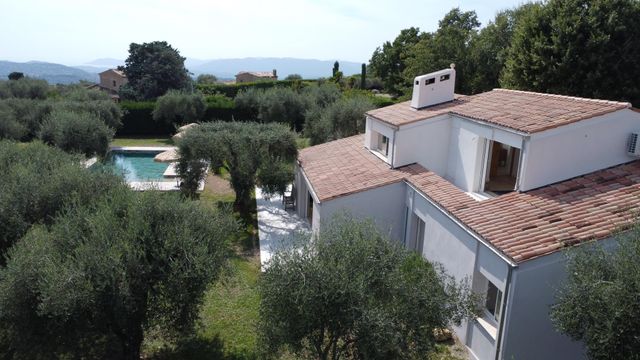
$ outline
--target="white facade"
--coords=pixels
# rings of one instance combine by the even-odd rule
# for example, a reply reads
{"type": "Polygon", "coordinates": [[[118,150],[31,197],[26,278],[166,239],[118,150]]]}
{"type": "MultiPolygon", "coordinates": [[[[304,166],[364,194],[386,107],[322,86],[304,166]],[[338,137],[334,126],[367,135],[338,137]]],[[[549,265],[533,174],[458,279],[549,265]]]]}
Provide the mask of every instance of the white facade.
{"type": "Polygon", "coordinates": [[[640,113],[625,109],[532,135],[529,141],[525,145],[524,157],[526,165],[520,186],[524,191],[612,166],[628,162],[634,159],[626,153],[627,143],[630,133],[640,131],[640,113]]]}

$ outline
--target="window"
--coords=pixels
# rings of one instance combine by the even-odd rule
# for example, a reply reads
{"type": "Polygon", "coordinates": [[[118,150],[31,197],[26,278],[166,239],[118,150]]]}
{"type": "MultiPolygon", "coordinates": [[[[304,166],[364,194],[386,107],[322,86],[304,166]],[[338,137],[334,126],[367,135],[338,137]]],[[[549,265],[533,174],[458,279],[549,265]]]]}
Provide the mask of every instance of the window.
{"type": "Polygon", "coordinates": [[[450,74],[448,74],[440,76],[440,80],[439,80],[440,82],[445,81],[450,79],[450,74]]]}
{"type": "Polygon", "coordinates": [[[376,150],[385,156],[388,156],[389,141],[388,137],[385,136],[381,134],[378,134],[377,142],[377,146],[376,150]]]}
{"type": "Polygon", "coordinates": [[[427,85],[434,84],[435,82],[435,78],[430,78],[425,80],[425,85],[427,85]]]}
{"type": "Polygon", "coordinates": [[[426,224],[425,223],[422,219],[416,216],[417,221],[416,224],[416,228],[414,244],[414,250],[421,254],[422,254],[424,245],[425,229],[426,224]]]}
{"type": "Polygon", "coordinates": [[[116,87],[116,80],[113,80],[113,87],[116,87]]]}
{"type": "Polygon", "coordinates": [[[502,302],[502,292],[494,284],[487,280],[487,288],[485,306],[486,311],[491,315],[493,319],[497,321],[499,320],[502,302]]]}

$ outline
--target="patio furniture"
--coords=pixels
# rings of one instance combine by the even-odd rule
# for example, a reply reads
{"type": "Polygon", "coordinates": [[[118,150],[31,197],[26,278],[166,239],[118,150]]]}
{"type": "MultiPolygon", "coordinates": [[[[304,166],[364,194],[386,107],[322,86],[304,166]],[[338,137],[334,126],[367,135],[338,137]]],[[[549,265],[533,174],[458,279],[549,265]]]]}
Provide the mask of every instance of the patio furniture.
{"type": "Polygon", "coordinates": [[[295,192],[295,188],[293,185],[289,185],[285,191],[283,193],[283,202],[285,210],[289,209],[287,208],[295,209],[295,195],[294,197],[295,192]]]}

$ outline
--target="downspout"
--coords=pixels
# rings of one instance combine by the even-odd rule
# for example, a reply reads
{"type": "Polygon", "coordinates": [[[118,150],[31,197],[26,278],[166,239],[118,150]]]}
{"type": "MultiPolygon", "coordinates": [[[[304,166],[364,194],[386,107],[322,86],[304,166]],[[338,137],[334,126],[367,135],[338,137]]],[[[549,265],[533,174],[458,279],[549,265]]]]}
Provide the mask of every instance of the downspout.
{"type": "Polygon", "coordinates": [[[391,169],[395,169],[394,162],[396,147],[396,134],[397,130],[398,129],[394,128],[393,133],[393,145],[390,164],[391,169]]]}
{"type": "Polygon", "coordinates": [[[501,318],[498,331],[498,336],[496,340],[496,357],[495,355],[496,360],[500,359],[503,334],[506,319],[506,315],[508,300],[508,296],[510,292],[509,290],[511,286],[511,279],[512,275],[513,267],[509,266],[508,269],[507,279],[503,296],[502,306],[501,313],[501,318]]]}

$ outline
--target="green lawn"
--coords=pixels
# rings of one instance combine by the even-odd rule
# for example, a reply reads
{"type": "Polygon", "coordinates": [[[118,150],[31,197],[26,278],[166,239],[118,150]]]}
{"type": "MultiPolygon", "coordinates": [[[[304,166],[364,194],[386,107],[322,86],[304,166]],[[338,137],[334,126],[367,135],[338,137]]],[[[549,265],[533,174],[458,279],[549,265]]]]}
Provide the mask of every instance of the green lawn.
{"type": "Polygon", "coordinates": [[[110,145],[113,146],[174,146],[173,141],[169,138],[163,138],[141,137],[130,137],[128,138],[124,137],[120,138],[114,138],[110,145]]]}

